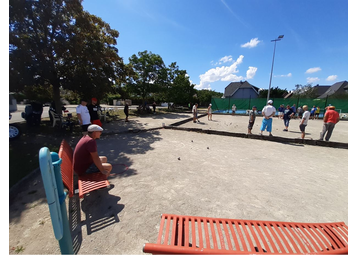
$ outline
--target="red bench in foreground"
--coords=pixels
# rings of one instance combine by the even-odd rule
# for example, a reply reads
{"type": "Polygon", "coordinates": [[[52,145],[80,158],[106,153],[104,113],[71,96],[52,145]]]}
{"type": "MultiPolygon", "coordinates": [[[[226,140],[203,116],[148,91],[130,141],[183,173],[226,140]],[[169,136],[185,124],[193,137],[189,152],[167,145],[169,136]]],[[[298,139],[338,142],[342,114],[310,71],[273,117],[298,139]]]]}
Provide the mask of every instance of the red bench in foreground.
{"type": "MultiPolygon", "coordinates": [[[[59,151],[59,156],[62,160],[61,167],[62,180],[69,192],[69,197],[72,197],[74,193],[74,189],[73,184],[74,180],[73,157],[73,151],[69,144],[64,140],[62,140],[59,151]]],[[[110,184],[105,175],[100,172],[94,173],[78,176],[78,180],[79,198],[83,198],[85,194],[97,189],[103,188],[109,186],[110,184]]]]}
{"type": "Polygon", "coordinates": [[[344,222],[326,223],[307,223],[266,221],[246,220],[215,218],[163,214],[161,217],[160,228],[156,244],[146,243],[143,248],[143,252],[157,254],[196,254],[200,253],[205,254],[348,254],[348,227],[344,222]]]}

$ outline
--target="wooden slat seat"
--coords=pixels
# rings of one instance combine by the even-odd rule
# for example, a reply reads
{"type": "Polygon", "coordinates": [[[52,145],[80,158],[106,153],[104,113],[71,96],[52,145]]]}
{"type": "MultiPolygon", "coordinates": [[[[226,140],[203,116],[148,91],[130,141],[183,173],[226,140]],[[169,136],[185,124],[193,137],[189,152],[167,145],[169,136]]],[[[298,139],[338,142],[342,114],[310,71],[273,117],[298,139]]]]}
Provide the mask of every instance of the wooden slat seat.
{"type": "MultiPolygon", "coordinates": [[[[61,169],[62,179],[64,184],[69,192],[69,197],[72,197],[74,193],[74,189],[73,184],[74,180],[73,157],[73,151],[69,144],[64,140],[62,140],[59,151],[59,156],[62,160],[61,169]]],[[[99,172],[78,176],[78,181],[79,197],[83,199],[84,195],[94,190],[110,186],[109,182],[104,174],[99,172]]]]}
{"type": "Polygon", "coordinates": [[[143,248],[143,252],[157,254],[196,254],[200,253],[205,254],[348,254],[348,228],[344,222],[324,223],[309,223],[266,221],[248,220],[215,218],[162,214],[157,243],[146,243],[143,248]]]}

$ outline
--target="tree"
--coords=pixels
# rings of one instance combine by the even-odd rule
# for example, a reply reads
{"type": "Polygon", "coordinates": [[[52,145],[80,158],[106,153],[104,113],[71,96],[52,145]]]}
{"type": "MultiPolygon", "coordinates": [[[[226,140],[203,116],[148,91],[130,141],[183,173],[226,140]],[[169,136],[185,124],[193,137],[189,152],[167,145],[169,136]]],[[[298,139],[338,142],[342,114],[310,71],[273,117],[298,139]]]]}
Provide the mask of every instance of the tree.
{"type": "MultiPolygon", "coordinates": [[[[270,98],[282,98],[288,93],[287,89],[281,89],[277,86],[278,87],[272,88],[270,90],[270,98]]],[[[268,93],[268,89],[264,89],[259,91],[259,98],[267,98],[268,93]]]]}
{"type": "Polygon", "coordinates": [[[224,94],[219,92],[208,90],[198,90],[197,92],[199,103],[200,101],[200,105],[204,105],[206,106],[210,104],[211,102],[212,97],[216,97],[221,98],[223,95],[224,94]]]}
{"type": "Polygon", "coordinates": [[[189,77],[186,70],[180,70],[176,62],[173,62],[167,67],[165,72],[163,72],[163,81],[160,87],[160,90],[158,94],[159,98],[164,101],[169,102],[173,102],[174,104],[185,105],[192,101],[193,97],[195,93],[194,85],[190,83],[189,77]]]}
{"type": "Polygon", "coordinates": [[[297,97],[304,98],[314,98],[318,97],[316,88],[312,87],[312,85],[310,84],[304,85],[304,86],[300,84],[296,84],[295,86],[295,90],[293,92],[292,98],[299,98],[297,97]]]}
{"type": "Polygon", "coordinates": [[[129,92],[139,96],[142,100],[143,104],[148,97],[154,93],[158,92],[160,88],[160,84],[164,83],[166,79],[166,72],[164,62],[160,56],[147,51],[138,52],[138,56],[134,54],[129,58],[129,63],[133,70],[135,75],[128,77],[128,81],[126,86],[128,91],[129,92]]]}
{"type": "Polygon", "coordinates": [[[112,86],[116,76],[115,70],[116,64],[121,61],[114,46],[119,33],[99,18],[84,11],[80,0],[52,0],[42,1],[10,0],[9,35],[9,68],[10,88],[15,91],[20,91],[25,86],[32,86],[36,85],[47,86],[52,85],[55,104],[57,112],[61,114],[60,87],[74,90],[82,96],[96,95],[99,97],[112,86]]]}

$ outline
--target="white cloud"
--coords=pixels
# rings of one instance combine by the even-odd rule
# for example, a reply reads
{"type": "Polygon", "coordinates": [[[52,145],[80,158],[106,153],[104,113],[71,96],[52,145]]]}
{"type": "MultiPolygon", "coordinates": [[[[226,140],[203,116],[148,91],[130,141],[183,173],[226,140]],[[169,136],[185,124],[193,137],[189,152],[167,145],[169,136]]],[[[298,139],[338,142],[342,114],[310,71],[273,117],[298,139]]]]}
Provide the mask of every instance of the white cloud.
{"type": "Polygon", "coordinates": [[[309,74],[317,72],[321,70],[321,68],[319,67],[313,67],[315,68],[310,68],[304,73],[308,73],[309,74]]]}
{"type": "Polygon", "coordinates": [[[327,77],[326,81],[335,81],[337,79],[337,75],[331,75],[327,77]]]}
{"type": "Polygon", "coordinates": [[[257,46],[259,42],[260,42],[262,41],[258,40],[258,38],[254,38],[250,40],[251,41],[241,45],[242,48],[252,48],[257,46]]]}
{"type": "Polygon", "coordinates": [[[274,75],[274,77],[292,77],[292,73],[289,73],[285,75],[274,75]]]}
{"type": "Polygon", "coordinates": [[[231,62],[233,62],[233,59],[231,55],[227,56],[225,56],[220,59],[219,62],[217,62],[211,61],[210,63],[215,66],[220,65],[224,63],[231,62]]]}
{"type": "Polygon", "coordinates": [[[234,74],[230,74],[221,79],[221,81],[227,81],[234,82],[239,81],[244,79],[244,77],[235,75],[234,74]]]}
{"type": "Polygon", "coordinates": [[[233,61],[232,57],[230,54],[229,56],[225,56],[220,59],[220,63],[224,63],[233,61]]]}
{"type": "Polygon", "coordinates": [[[310,84],[317,83],[320,79],[317,77],[307,77],[307,83],[310,84]]]}
{"type": "Polygon", "coordinates": [[[249,66],[249,68],[246,73],[246,79],[253,79],[256,73],[257,69],[257,67],[253,67],[249,66]]]}
{"type": "Polygon", "coordinates": [[[223,81],[238,81],[244,79],[242,78],[244,77],[235,75],[240,71],[236,67],[241,64],[243,61],[244,56],[240,55],[234,63],[233,63],[229,66],[223,66],[210,69],[203,74],[199,75],[200,80],[200,84],[195,87],[197,89],[206,89],[210,88],[210,83],[215,82],[220,80],[223,81]]]}

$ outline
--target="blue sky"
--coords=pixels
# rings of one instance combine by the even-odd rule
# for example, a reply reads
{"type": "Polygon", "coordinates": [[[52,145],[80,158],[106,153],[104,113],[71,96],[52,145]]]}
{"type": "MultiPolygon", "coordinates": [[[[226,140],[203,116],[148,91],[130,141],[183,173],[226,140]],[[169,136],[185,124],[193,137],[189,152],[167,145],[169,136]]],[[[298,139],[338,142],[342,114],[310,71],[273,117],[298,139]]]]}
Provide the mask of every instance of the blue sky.
{"type": "Polygon", "coordinates": [[[84,10],[100,17],[120,33],[117,43],[119,54],[127,64],[129,56],[145,50],[161,55],[166,65],[176,61],[179,67],[187,71],[191,81],[199,89],[210,89],[220,92],[231,82],[245,80],[258,87],[267,89],[269,84],[274,45],[271,41],[280,35],[284,35],[283,39],[276,44],[276,52],[271,86],[289,90],[294,89],[295,84],[330,85],[338,81],[348,80],[348,0],[181,0],[83,0],[84,10]]]}

